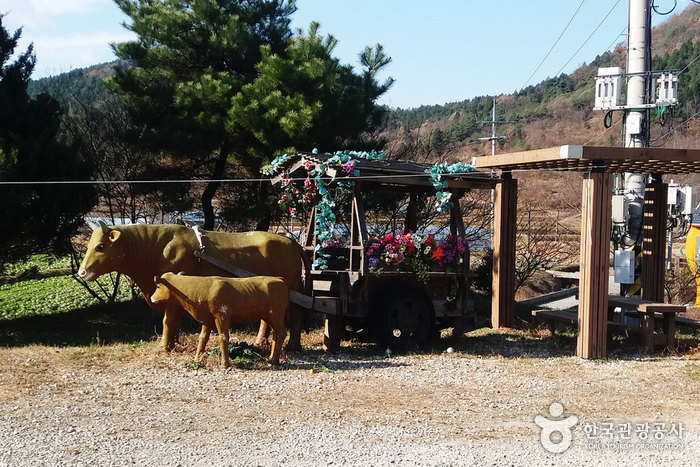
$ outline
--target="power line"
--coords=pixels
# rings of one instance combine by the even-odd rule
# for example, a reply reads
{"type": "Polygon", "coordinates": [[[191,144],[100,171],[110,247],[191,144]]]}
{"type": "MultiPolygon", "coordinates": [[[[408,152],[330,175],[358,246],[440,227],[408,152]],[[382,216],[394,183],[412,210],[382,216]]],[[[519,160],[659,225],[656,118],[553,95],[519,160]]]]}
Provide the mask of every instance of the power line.
{"type": "MultiPolygon", "coordinates": [[[[272,181],[272,178],[239,178],[235,179],[189,179],[167,180],[56,180],[34,181],[0,181],[0,186],[17,186],[40,185],[104,185],[127,184],[167,184],[178,183],[187,184],[210,183],[259,183],[272,181]]],[[[355,180],[403,178],[409,177],[422,178],[429,178],[431,174],[425,173],[389,175],[373,175],[342,177],[322,177],[323,180],[346,180],[351,181],[355,180]]],[[[441,174],[444,176],[456,176],[474,174],[474,172],[466,172],[464,173],[457,173],[441,174]]],[[[307,178],[285,178],[285,180],[300,181],[306,180],[307,178]]]]}
{"type": "Polygon", "coordinates": [[[610,15],[620,2],[622,0],[617,0],[615,3],[605,16],[596,27],[593,31],[566,63],[561,68],[554,76],[558,76],[568,65],[576,56],[588,42],[602,25],[605,21],[610,15]]]}
{"type": "Polygon", "coordinates": [[[578,7],[561,33],[549,50],[545,56],[541,61],[521,88],[525,88],[530,81],[540,68],[544,62],[549,56],[571,24],[585,2],[585,0],[582,0],[578,7]]]}
{"type": "Polygon", "coordinates": [[[681,74],[689,68],[693,63],[699,59],[700,59],[700,53],[699,55],[695,57],[692,61],[687,64],[686,67],[681,70],[678,74],[679,75],[681,74]]]}

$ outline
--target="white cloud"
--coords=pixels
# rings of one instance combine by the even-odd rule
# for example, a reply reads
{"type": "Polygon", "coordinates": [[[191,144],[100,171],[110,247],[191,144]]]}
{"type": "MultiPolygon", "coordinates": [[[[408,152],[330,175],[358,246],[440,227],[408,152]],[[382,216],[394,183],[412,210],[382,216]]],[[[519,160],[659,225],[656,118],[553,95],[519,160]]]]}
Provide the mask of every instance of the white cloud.
{"type": "Polygon", "coordinates": [[[112,3],[112,0],[64,0],[60,1],[54,0],[4,0],[3,5],[0,9],[0,13],[8,14],[8,19],[14,24],[20,25],[29,28],[40,27],[55,20],[57,16],[62,16],[89,13],[112,3]]]}
{"type": "Polygon", "coordinates": [[[32,42],[37,61],[33,78],[39,78],[116,59],[108,44],[133,40],[135,35],[120,25],[126,18],[112,0],[1,0],[0,13],[6,15],[3,19],[3,26],[12,33],[19,27],[23,28],[22,36],[15,53],[22,53],[32,42]]]}

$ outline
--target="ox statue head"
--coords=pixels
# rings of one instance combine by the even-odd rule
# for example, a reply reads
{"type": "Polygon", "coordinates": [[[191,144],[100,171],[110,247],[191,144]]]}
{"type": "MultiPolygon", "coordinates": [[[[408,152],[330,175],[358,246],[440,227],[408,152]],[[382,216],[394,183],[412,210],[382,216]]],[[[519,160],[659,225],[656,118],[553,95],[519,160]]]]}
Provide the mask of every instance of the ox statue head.
{"type": "Polygon", "coordinates": [[[153,293],[150,298],[152,303],[156,303],[165,302],[169,300],[170,296],[170,291],[166,284],[164,280],[157,276],[154,276],[155,291],[153,293]]]}
{"type": "Polygon", "coordinates": [[[88,243],[87,250],[79,269],[78,276],[87,281],[91,281],[96,279],[103,274],[118,270],[124,257],[124,253],[119,242],[121,232],[117,230],[109,228],[104,222],[100,221],[99,225],[95,226],[91,237],[88,243]]]}

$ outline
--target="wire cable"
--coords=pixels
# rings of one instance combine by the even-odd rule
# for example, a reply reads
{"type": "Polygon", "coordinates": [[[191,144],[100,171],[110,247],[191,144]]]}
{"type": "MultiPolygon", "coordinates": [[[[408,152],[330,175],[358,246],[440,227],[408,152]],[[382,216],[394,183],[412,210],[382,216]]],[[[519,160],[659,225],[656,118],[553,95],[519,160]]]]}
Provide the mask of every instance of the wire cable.
{"type": "Polygon", "coordinates": [[[555,75],[556,76],[560,75],[561,73],[569,64],[589,41],[610,15],[620,2],[622,0],[617,0],[612,7],[605,16],[579,48],[571,57],[561,68],[555,75]]]}
{"type": "Polygon", "coordinates": [[[690,62],[686,65],[686,67],[681,70],[678,74],[679,75],[683,73],[685,71],[695,62],[699,59],[700,59],[700,54],[699,54],[690,62]]]}
{"type": "Polygon", "coordinates": [[[537,72],[559,42],[575,18],[582,7],[586,0],[582,0],[578,7],[556,40],[547,53],[529,77],[521,89],[525,88],[533,77],[537,72]]]}
{"type": "Polygon", "coordinates": [[[655,1],[652,1],[651,8],[652,6],[653,11],[662,16],[663,16],[667,15],[671,13],[675,10],[677,6],[678,0],[674,0],[674,4],[672,8],[666,12],[660,12],[655,4],[655,1]]]}

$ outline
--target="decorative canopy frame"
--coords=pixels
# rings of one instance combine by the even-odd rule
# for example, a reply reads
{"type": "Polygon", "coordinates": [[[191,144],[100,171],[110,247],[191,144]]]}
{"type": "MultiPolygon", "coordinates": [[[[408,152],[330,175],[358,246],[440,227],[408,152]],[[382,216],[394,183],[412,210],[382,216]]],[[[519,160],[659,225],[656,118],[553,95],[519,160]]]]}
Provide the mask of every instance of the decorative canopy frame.
{"type": "MultiPolygon", "coordinates": [[[[361,182],[376,187],[394,188],[403,191],[407,188],[421,188],[434,191],[434,188],[429,179],[429,171],[433,165],[408,161],[354,158],[356,174],[347,179],[361,182]]],[[[478,188],[485,189],[492,188],[495,183],[490,173],[475,171],[464,173],[442,173],[441,177],[448,183],[448,189],[467,189],[478,188]]],[[[315,165],[326,163],[334,154],[318,154],[299,152],[290,158],[280,166],[281,171],[287,173],[289,177],[298,174],[304,174],[304,163],[309,162],[315,165]]],[[[327,177],[346,177],[338,167],[329,167],[326,172],[327,177]]],[[[280,182],[280,175],[272,179],[273,184],[280,182]]]]}
{"type": "MultiPolygon", "coordinates": [[[[517,171],[542,170],[578,171],[583,174],[580,275],[577,355],[586,358],[602,358],[606,356],[609,254],[611,221],[612,174],[624,172],[652,174],[652,179],[645,190],[642,256],[642,298],[663,303],[663,296],[667,185],[661,181],[660,174],[684,174],[700,172],[700,150],[691,149],[603,147],[568,145],[537,150],[479,157],[475,161],[476,169],[501,170],[501,180],[497,186],[496,207],[496,224],[505,224],[515,219],[515,181],[511,175],[517,171]],[[507,192],[507,196],[498,196],[499,190],[507,192]]],[[[494,269],[499,262],[500,267],[508,271],[514,267],[514,256],[508,251],[498,253],[502,246],[514,242],[515,229],[501,229],[508,238],[494,243],[494,269]]],[[[501,322],[513,322],[508,310],[493,309],[491,317],[500,317],[501,322]]]]}

